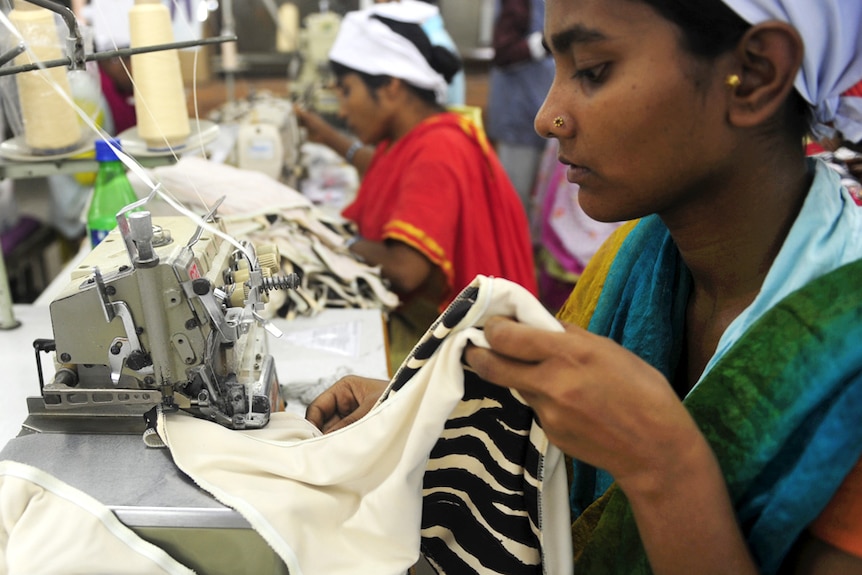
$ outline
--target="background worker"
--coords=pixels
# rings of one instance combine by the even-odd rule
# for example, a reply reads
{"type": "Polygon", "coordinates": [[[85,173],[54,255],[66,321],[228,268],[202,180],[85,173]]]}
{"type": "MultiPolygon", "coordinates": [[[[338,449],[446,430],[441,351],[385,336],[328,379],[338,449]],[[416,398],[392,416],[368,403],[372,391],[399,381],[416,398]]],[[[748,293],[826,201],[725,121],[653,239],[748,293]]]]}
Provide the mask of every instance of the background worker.
{"type": "Polygon", "coordinates": [[[349,249],[369,263],[378,267],[405,303],[390,317],[390,348],[394,369],[448,303],[479,274],[509,278],[536,293],[536,281],[526,218],[518,197],[481,130],[462,115],[445,111],[447,83],[460,67],[460,60],[449,50],[432,44],[418,23],[391,19],[392,9],[404,3],[388,4],[385,17],[372,8],[347,14],[330,54],[340,93],[340,112],[356,141],[327,124],[318,115],[299,109],[299,120],[321,141],[354,162],[359,162],[360,142],[375,147],[369,156],[355,201],[344,209],[343,216],[357,224],[359,235],[349,249]]]}
{"type": "MultiPolygon", "coordinates": [[[[536,220],[540,210],[534,209],[532,195],[546,141],[534,131],[533,120],[551,84],[554,71],[553,61],[542,43],[542,27],[544,20],[545,1],[540,0],[498,0],[493,33],[494,55],[489,77],[488,102],[486,113],[487,132],[510,179],[518,192],[530,220],[536,220]]],[[[534,222],[533,229],[538,227],[534,222]]]]}

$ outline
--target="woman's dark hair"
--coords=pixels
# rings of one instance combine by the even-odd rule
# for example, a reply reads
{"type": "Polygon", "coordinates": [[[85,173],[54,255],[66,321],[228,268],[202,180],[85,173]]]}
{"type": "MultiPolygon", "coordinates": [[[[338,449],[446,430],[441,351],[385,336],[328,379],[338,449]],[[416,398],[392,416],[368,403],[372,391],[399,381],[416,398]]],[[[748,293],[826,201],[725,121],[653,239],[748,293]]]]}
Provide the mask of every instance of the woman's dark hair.
{"type": "Polygon", "coordinates": [[[372,93],[378,88],[385,86],[393,79],[387,75],[372,75],[341,64],[330,60],[330,67],[336,79],[340,79],[349,74],[355,74],[361,77],[363,81],[372,93]]]}
{"type": "MultiPolygon", "coordinates": [[[[751,25],[735,12],[722,0],[636,0],[650,6],[666,19],[677,25],[682,34],[683,47],[697,57],[712,59],[734,48],[738,42],[751,25]]],[[[794,90],[790,97],[787,120],[791,129],[801,137],[808,133],[813,115],[810,105],[794,90]]]]}
{"type": "Polygon", "coordinates": [[[684,45],[692,54],[705,58],[713,58],[733,48],[751,26],[721,0],[638,0],[650,6],[666,19],[676,24],[682,32],[684,45]]]}
{"type": "MultiPolygon", "coordinates": [[[[462,64],[459,56],[443,46],[433,45],[427,35],[418,24],[402,22],[377,15],[371,17],[382,22],[395,32],[410,41],[419,51],[433,69],[442,75],[448,84],[461,68],[462,64]]],[[[372,93],[372,97],[376,97],[375,90],[389,83],[392,77],[385,75],[371,75],[334,62],[330,62],[331,67],[337,79],[348,73],[357,74],[363,81],[372,93]]],[[[423,89],[405,82],[409,89],[422,100],[431,105],[437,106],[436,95],[432,90],[423,89]]]]}

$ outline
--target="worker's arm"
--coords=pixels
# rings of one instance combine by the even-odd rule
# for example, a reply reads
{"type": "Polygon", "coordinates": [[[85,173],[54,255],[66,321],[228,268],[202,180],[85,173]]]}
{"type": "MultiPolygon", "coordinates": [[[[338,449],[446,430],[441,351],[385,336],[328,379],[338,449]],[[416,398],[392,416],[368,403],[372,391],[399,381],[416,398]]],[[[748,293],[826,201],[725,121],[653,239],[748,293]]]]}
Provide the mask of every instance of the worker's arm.
{"type": "Polygon", "coordinates": [[[371,266],[381,266],[381,276],[389,280],[393,291],[402,296],[412,293],[427,283],[438,269],[424,254],[412,247],[402,242],[389,240],[380,242],[363,239],[359,239],[350,245],[350,250],[371,266]]]}
{"type": "Polygon", "coordinates": [[[356,138],[339,130],[330,124],[322,117],[316,113],[299,106],[294,107],[299,122],[306,130],[309,141],[322,144],[332,149],[354,166],[362,178],[370,162],[374,151],[371,146],[362,145],[356,138]],[[359,143],[358,148],[353,145],[359,143]]]}

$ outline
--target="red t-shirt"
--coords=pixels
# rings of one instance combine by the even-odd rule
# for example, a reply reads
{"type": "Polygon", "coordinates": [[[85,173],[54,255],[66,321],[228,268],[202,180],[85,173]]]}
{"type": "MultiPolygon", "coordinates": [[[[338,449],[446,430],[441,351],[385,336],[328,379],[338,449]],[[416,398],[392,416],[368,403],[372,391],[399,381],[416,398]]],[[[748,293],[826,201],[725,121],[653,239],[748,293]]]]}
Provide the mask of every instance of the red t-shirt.
{"type": "Polygon", "coordinates": [[[375,241],[391,239],[403,242],[417,249],[444,272],[449,290],[441,305],[441,310],[479,274],[512,280],[536,294],[537,290],[528,223],[519,197],[481,131],[465,117],[452,113],[441,113],[424,121],[395,143],[384,142],[379,145],[362,181],[355,201],[344,209],[343,216],[357,223],[361,237],[375,241]]]}

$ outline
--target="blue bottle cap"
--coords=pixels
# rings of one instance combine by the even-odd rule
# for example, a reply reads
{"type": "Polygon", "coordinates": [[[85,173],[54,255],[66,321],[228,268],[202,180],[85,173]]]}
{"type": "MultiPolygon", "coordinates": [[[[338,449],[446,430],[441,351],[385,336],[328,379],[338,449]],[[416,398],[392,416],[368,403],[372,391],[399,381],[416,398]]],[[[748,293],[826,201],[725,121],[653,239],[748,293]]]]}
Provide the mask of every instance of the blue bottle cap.
{"type": "Polygon", "coordinates": [[[107,141],[101,140],[96,140],[95,145],[96,161],[116,161],[119,159],[113,149],[108,145],[108,141],[118,150],[122,150],[121,141],[115,138],[116,139],[111,139],[107,141]]]}

